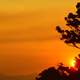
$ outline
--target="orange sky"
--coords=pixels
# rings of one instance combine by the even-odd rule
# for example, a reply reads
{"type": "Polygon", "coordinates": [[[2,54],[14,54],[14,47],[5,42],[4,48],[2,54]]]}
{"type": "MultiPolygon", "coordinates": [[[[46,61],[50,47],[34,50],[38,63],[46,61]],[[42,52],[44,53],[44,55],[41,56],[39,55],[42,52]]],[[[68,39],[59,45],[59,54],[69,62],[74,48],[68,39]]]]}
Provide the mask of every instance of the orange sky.
{"type": "Polygon", "coordinates": [[[68,46],[61,41],[59,40],[59,36],[57,32],[55,30],[55,26],[58,24],[62,25],[61,26],[65,25],[64,16],[69,12],[75,11],[75,6],[77,1],[80,1],[78,0],[65,0],[67,1],[61,0],[39,0],[41,1],[35,0],[3,0],[1,1],[0,2],[0,73],[3,74],[11,75],[22,74],[26,74],[35,73],[40,71],[43,70],[43,69],[56,64],[56,63],[63,62],[69,65],[70,60],[77,54],[79,50],[72,47],[68,46]]]}

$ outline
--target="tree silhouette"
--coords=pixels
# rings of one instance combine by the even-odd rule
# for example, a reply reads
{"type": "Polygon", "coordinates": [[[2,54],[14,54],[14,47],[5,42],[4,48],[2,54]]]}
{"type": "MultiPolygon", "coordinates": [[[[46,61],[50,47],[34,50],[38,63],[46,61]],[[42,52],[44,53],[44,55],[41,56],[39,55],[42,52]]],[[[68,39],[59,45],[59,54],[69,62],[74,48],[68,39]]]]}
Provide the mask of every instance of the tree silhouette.
{"type": "Polygon", "coordinates": [[[71,13],[70,12],[66,18],[65,16],[66,26],[67,29],[63,29],[59,26],[56,26],[56,30],[61,34],[61,38],[59,39],[63,40],[66,44],[72,44],[74,47],[79,48],[77,45],[78,44],[80,44],[80,3],[77,3],[76,8],[77,10],[75,14],[71,13]]]}
{"type": "Polygon", "coordinates": [[[36,80],[57,80],[61,79],[59,73],[60,72],[53,67],[52,67],[50,68],[49,68],[41,72],[38,76],[37,78],[36,76],[36,80]]]}
{"type": "Polygon", "coordinates": [[[63,65],[65,64],[61,63],[57,66],[59,67],[51,67],[42,71],[36,78],[36,80],[80,80],[80,61],[79,63],[80,59],[80,54],[78,55],[79,57],[76,57],[75,62],[76,60],[75,67],[67,67],[63,65]],[[76,63],[77,63],[77,64],[76,65],[76,63]]]}
{"type": "Polygon", "coordinates": [[[68,77],[72,75],[70,75],[72,71],[68,68],[70,67],[65,67],[61,62],[58,66],[58,68],[53,67],[47,68],[49,69],[46,69],[39,74],[36,78],[36,80],[70,80],[70,77],[68,77]]]}
{"type": "MultiPolygon", "coordinates": [[[[78,54],[78,57],[75,57],[75,66],[74,67],[70,67],[64,66],[64,64],[63,63],[59,63],[58,67],[51,67],[42,71],[36,78],[36,80],[80,80],[80,54],[78,54]]],[[[61,27],[60,26],[56,26],[56,30],[61,34],[61,38],[59,39],[63,40],[66,44],[72,44],[74,47],[79,48],[77,45],[78,44],[80,44],[80,3],[77,3],[76,8],[77,10],[75,14],[71,13],[69,13],[67,17],[65,17],[66,22],[66,26],[70,28],[65,29],[61,29],[61,27]]]]}

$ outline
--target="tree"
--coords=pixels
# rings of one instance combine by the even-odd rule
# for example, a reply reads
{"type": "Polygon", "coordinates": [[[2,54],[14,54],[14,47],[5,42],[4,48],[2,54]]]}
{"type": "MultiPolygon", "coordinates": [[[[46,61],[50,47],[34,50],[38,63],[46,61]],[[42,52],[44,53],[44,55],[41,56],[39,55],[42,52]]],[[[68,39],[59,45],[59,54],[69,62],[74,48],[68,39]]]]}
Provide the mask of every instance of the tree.
{"type": "Polygon", "coordinates": [[[42,71],[36,78],[36,80],[80,80],[80,70],[76,70],[76,69],[64,66],[62,63],[60,63],[57,68],[53,67],[51,67],[42,71]]]}
{"type": "Polygon", "coordinates": [[[60,76],[59,71],[54,68],[55,67],[50,67],[50,68],[43,70],[36,78],[36,80],[59,80],[60,78],[60,76]]]}
{"type": "MultiPolygon", "coordinates": [[[[75,66],[73,67],[67,67],[63,65],[65,64],[61,63],[57,66],[59,67],[51,67],[42,71],[36,78],[36,80],[80,80],[80,54],[78,54],[78,57],[75,57],[75,66]]],[[[77,45],[78,44],[80,44],[80,3],[77,3],[76,8],[77,10],[75,14],[71,13],[70,12],[66,18],[65,16],[66,26],[70,28],[64,29],[63,30],[60,26],[56,26],[56,30],[61,34],[61,38],[59,39],[63,40],[66,44],[72,44],[74,47],[79,48],[77,45]]]]}
{"type": "MultiPolygon", "coordinates": [[[[36,80],[80,80],[80,65],[78,65],[78,62],[77,65],[78,67],[66,67],[66,66],[65,67],[63,63],[61,63],[58,65],[58,67],[51,67],[42,71],[36,78],[36,80]],[[77,68],[77,69],[76,69],[77,68]]],[[[80,57],[80,54],[79,54],[80,57]]],[[[77,57],[78,60],[78,57],[77,57]]],[[[80,59],[79,59],[80,60],[80,59]]],[[[79,63],[80,64],[80,63],[79,63]]]]}
{"type": "Polygon", "coordinates": [[[47,69],[46,69],[39,74],[36,78],[36,80],[68,80],[68,75],[64,72],[68,70],[65,70],[70,68],[64,66],[61,64],[60,64],[57,69],[55,67],[51,67],[47,69]]]}
{"type": "Polygon", "coordinates": [[[58,31],[61,35],[61,38],[60,39],[64,41],[66,44],[70,44],[74,46],[75,47],[80,49],[78,45],[77,47],[77,44],[80,44],[80,1],[79,4],[78,2],[76,6],[77,12],[76,10],[75,14],[71,13],[70,12],[66,18],[65,16],[66,26],[67,29],[63,29],[59,26],[56,26],[57,33],[58,31]]]}

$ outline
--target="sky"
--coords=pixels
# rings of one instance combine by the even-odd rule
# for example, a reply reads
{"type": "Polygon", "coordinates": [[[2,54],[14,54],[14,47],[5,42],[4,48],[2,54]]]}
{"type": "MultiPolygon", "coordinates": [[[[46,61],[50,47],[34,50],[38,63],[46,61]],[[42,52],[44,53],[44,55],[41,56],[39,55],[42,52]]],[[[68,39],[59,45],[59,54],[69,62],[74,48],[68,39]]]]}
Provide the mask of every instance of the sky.
{"type": "Polygon", "coordinates": [[[69,12],[73,12],[76,11],[75,5],[80,1],[78,0],[65,0],[67,1],[61,0],[0,0],[0,74],[11,75],[26,75],[33,73],[37,73],[44,69],[48,67],[57,65],[60,62],[62,62],[66,64],[67,65],[69,65],[72,59],[79,53],[79,49],[66,45],[64,42],[59,40],[59,35],[56,31],[55,29],[56,25],[65,26],[65,22],[64,18],[69,12]]]}

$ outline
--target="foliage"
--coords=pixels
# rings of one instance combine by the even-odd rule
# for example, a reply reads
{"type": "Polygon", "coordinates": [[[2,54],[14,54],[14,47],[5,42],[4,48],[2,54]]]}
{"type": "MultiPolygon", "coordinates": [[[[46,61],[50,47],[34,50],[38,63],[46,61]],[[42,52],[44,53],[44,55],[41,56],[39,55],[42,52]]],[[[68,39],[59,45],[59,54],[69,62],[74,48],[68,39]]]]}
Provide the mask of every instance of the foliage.
{"type": "Polygon", "coordinates": [[[75,58],[75,62],[76,62],[74,67],[67,67],[62,64],[64,63],[60,63],[57,68],[55,67],[51,67],[42,71],[36,78],[36,80],[80,80],[80,53],[77,58],[76,56],[75,58]]]}
{"type": "Polygon", "coordinates": [[[71,13],[69,13],[67,17],[65,17],[66,24],[66,28],[68,28],[63,30],[63,28],[62,30],[60,26],[56,26],[56,30],[61,34],[61,38],[59,39],[63,40],[66,44],[72,44],[74,47],[79,48],[77,45],[78,44],[80,44],[80,3],[77,3],[76,8],[77,10],[75,14],[71,13]]]}

